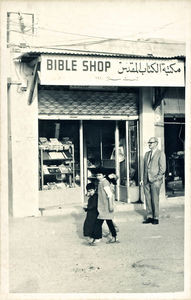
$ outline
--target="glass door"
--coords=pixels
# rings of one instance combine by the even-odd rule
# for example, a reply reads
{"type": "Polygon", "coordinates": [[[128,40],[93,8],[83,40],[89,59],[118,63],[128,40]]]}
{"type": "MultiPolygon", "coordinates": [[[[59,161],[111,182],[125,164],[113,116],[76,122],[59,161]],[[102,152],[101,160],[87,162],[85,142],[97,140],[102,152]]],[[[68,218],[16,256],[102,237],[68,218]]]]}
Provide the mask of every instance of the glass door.
{"type": "Polygon", "coordinates": [[[103,121],[83,121],[83,132],[84,132],[83,136],[84,144],[83,148],[84,162],[84,189],[88,182],[96,181],[95,174],[96,169],[102,167],[106,170],[107,173],[115,173],[115,159],[112,159],[111,157],[115,142],[114,132],[115,128],[115,121],[103,121]]]}
{"type": "Polygon", "coordinates": [[[128,196],[129,202],[135,202],[139,200],[139,142],[138,125],[138,121],[129,121],[128,124],[128,139],[129,159],[129,191],[128,196]]]}
{"type": "Polygon", "coordinates": [[[131,120],[133,121],[116,121],[115,138],[115,148],[118,149],[116,154],[113,153],[113,157],[115,157],[116,174],[118,175],[119,179],[118,178],[117,195],[117,199],[124,202],[134,202],[139,199],[138,168],[139,164],[138,157],[138,128],[137,121],[131,120]]]}
{"type": "Polygon", "coordinates": [[[125,202],[130,202],[137,201],[139,197],[138,176],[138,132],[137,121],[103,121],[83,121],[83,129],[84,127],[83,136],[83,154],[84,176],[84,193],[87,182],[96,182],[95,172],[97,167],[103,167],[107,174],[115,173],[118,178],[116,188],[116,199],[125,202]]]}

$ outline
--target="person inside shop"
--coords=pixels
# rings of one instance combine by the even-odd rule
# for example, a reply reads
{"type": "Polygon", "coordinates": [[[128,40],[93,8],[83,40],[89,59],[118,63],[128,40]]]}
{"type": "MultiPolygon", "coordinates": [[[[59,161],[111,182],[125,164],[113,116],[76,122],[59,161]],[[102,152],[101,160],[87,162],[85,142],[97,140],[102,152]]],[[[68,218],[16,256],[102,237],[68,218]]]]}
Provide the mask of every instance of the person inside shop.
{"type": "Polygon", "coordinates": [[[117,238],[117,233],[114,225],[112,219],[113,221],[114,215],[114,195],[111,189],[109,181],[106,179],[106,175],[103,169],[99,168],[96,173],[96,176],[98,180],[98,213],[99,213],[96,221],[92,241],[91,239],[90,245],[95,245],[96,241],[101,239],[102,237],[102,226],[105,219],[109,229],[111,233],[112,237],[107,242],[108,244],[115,243],[119,242],[117,238]]]}
{"type": "Polygon", "coordinates": [[[87,212],[83,227],[83,233],[84,237],[86,237],[88,242],[91,242],[93,233],[95,226],[96,221],[98,214],[97,205],[98,199],[98,195],[96,191],[96,188],[94,183],[88,183],[86,187],[88,199],[87,207],[84,207],[84,210],[87,212]]]}
{"type": "Polygon", "coordinates": [[[159,224],[159,196],[164,174],[166,170],[166,160],[164,152],[158,149],[158,138],[154,137],[151,137],[148,142],[149,147],[150,151],[146,152],[144,159],[144,163],[143,186],[144,190],[146,205],[146,218],[143,222],[143,224],[147,224],[151,223],[151,224],[155,225],[159,224]]]}
{"type": "MultiPolygon", "coordinates": [[[[124,139],[120,139],[118,151],[118,157],[120,165],[120,177],[121,181],[123,181],[125,176],[126,176],[126,172],[125,159],[125,153],[124,148],[125,150],[125,144],[124,139]]],[[[115,160],[115,148],[114,146],[110,159],[115,160]]]]}

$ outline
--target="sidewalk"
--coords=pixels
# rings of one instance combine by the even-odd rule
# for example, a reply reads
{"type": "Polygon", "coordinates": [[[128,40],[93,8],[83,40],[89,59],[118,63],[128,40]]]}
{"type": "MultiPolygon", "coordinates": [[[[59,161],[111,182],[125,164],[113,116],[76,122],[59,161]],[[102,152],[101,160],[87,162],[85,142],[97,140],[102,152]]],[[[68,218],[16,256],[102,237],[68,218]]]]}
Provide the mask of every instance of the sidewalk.
{"type": "MultiPolygon", "coordinates": [[[[72,205],[67,204],[58,209],[58,206],[48,208],[39,212],[39,216],[48,216],[63,215],[67,215],[73,213],[81,213],[83,207],[75,202],[71,204],[72,205]]],[[[119,201],[115,201],[115,212],[125,211],[129,211],[144,210],[144,204],[128,203],[123,202],[119,201]]],[[[184,205],[184,198],[183,196],[181,197],[168,197],[160,202],[160,207],[167,207],[180,206],[184,205]]]]}
{"type": "Polygon", "coordinates": [[[183,291],[184,260],[184,198],[170,198],[165,204],[161,203],[160,212],[160,225],[142,224],[144,210],[142,205],[137,206],[136,209],[129,209],[126,204],[117,204],[115,220],[120,230],[118,236],[120,244],[106,244],[105,238],[94,247],[87,246],[82,234],[82,228],[85,214],[79,206],[67,209],[67,213],[62,210],[58,210],[57,215],[16,219],[10,217],[10,292],[15,293],[152,293],[175,292],[183,291]]]}

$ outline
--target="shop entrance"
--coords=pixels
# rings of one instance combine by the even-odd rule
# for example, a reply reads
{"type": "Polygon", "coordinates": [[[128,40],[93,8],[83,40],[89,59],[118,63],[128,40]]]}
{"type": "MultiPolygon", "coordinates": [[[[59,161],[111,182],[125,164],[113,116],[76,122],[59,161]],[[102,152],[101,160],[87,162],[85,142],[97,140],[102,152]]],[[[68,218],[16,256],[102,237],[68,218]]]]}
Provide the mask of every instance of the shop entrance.
{"type": "Polygon", "coordinates": [[[185,170],[184,164],[185,146],[184,148],[185,140],[185,118],[177,117],[165,117],[164,121],[165,127],[164,126],[165,142],[165,151],[167,164],[166,179],[166,192],[169,197],[171,196],[180,195],[180,196],[184,195],[184,186],[185,178],[184,174],[185,170]]]}
{"type": "Polygon", "coordinates": [[[94,120],[96,121],[84,121],[83,125],[84,139],[84,188],[87,182],[95,181],[95,171],[97,167],[103,167],[108,175],[109,174],[113,173],[117,175],[118,179],[116,189],[116,200],[127,202],[136,201],[139,199],[138,176],[138,134],[137,121],[107,121],[99,120],[101,121],[94,120]],[[118,148],[118,152],[114,150],[118,148]]]}
{"type": "Polygon", "coordinates": [[[39,188],[40,192],[41,206],[60,205],[68,203],[74,203],[81,204],[84,200],[86,183],[95,181],[95,172],[96,168],[101,167],[105,168],[108,174],[113,173],[117,175],[118,179],[116,189],[116,200],[126,202],[133,202],[139,200],[138,175],[138,129],[136,120],[123,121],[109,120],[39,120],[39,188]]]}

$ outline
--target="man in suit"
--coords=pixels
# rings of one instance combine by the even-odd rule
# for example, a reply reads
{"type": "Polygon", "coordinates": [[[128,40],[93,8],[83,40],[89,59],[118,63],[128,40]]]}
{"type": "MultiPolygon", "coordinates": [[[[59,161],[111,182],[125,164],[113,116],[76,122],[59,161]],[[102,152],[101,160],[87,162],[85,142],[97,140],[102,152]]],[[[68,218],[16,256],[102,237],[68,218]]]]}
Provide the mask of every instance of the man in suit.
{"type": "Polygon", "coordinates": [[[147,224],[150,223],[155,224],[153,225],[159,224],[159,198],[160,190],[163,179],[163,175],[165,174],[166,168],[166,160],[164,152],[158,149],[158,139],[155,137],[151,137],[149,140],[148,144],[150,149],[150,151],[146,152],[144,159],[144,166],[143,183],[146,205],[146,218],[143,222],[143,224],[147,224]]]}

